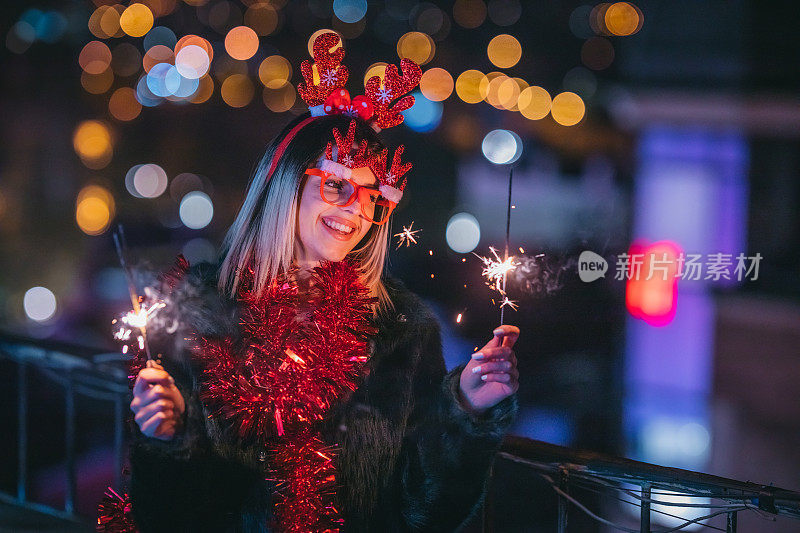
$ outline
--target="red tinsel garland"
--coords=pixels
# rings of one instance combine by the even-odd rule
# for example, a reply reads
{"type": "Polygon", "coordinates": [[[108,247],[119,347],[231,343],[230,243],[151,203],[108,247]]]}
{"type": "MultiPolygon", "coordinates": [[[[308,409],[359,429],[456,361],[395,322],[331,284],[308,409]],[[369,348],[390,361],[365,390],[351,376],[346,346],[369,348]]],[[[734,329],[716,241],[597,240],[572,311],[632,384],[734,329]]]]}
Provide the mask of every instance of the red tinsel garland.
{"type": "Polygon", "coordinates": [[[241,328],[244,352],[236,349],[230,340],[220,341],[201,339],[199,353],[204,364],[202,398],[228,429],[244,442],[263,445],[270,450],[270,478],[277,482],[278,490],[275,501],[276,530],[281,532],[338,531],[342,521],[334,504],[336,490],[335,451],[319,439],[318,426],[331,406],[357,388],[363,366],[367,359],[367,337],[375,332],[370,323],[371,307],[375,300],[361,283],[356,266],[347,260],[337,263],[325,263],[313,270],[310,289],[302,305],[293,272],[272,282],[261,298],[250,289],[252,274],[241,291],[241,328]]]}

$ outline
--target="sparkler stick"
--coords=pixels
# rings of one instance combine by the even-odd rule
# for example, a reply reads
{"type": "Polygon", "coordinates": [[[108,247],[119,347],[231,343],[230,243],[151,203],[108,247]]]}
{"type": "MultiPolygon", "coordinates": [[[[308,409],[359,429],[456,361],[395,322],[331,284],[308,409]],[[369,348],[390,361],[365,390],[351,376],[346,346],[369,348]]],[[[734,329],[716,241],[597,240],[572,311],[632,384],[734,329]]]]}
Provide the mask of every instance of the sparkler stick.
{"type": "MultiPolygon", "coordinates": [[[[141,308],[132,273],[126,260],[125,253],[127,249],[124,234],[123,226],[119,224],[116,232],[113,233],[113,237],[117,254],[128,284],[129,292],[134,312],[137,316],[141,314],[141,308]]],[[[146,334],[146,326],[144,322],[139,325],[142,337],[142,341],[148,361],[152,359],[146,334]]]]}
{"type": "MultiPolygon", "coordinates": [[[[509,254],[510,228],[512,193],[513,169],[513,164],[509,166],[508,196],[506,230],[505,245],[504,258],[504,262],[508,262],[509,254]]],[[[500,309],[500,323],[502,326],[504,319],[504,310],[506,302],[510,302],[507,297],[506,297],[500,309]]],[[[502,292],[505,297],[506,291],[506,287],[507,271],[503,273],[502,284],[502,292]]]]}

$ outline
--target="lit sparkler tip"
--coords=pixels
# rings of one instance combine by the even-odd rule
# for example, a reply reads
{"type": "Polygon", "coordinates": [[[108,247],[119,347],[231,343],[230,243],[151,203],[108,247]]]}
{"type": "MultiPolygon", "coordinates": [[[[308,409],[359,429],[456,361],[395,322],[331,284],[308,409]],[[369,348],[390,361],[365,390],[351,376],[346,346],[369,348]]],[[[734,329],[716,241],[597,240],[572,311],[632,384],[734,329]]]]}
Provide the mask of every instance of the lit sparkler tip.
{"type": "Polygon", "coordinates": [[[461,323],[463,315],[462,313],[458,313],[458,314],[456,318],[456,323],[461,323]]]}
{"type": "Polygon", "coordinates": [[[393,236],[398,237],[398,241],[397,248],[398,250],[404,243],[408,247],[412,244],[417,244],[416,234],[422,230],[413,230],[413,220],[408,227],[404,226],[402,231],[393,236]]]}
{"type": "Polygon", "coordinates": [[[518,305],[507,297],[504,297],[504,299],[500,306],[501,310],[504,306],[509,306],[512,310],[516,310],[518,307],[518,305]]]}

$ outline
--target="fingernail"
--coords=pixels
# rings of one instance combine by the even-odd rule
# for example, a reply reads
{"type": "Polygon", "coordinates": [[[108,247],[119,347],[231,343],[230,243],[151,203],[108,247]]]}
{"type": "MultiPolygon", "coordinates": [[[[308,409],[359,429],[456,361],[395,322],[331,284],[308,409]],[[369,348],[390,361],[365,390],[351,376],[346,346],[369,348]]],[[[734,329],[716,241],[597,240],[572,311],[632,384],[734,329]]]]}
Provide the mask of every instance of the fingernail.
{"type": "Polygon", "coordinates": [[[174,378],[170,376],[169,379],[170,383],[172,384],[176,383],[175,382],[174,378]]]}
{"type": "Polygon", "coordinates": [[[479,360],[484,359],[485,355],[481,352],[477,352],[472,355],[473,360],[474,359],[479,360]]]}
{"type": "Polygon", "coordinates": [[[509,362],[505,362],[503,366],[504,366],[505,369],[510,369],[511,367],[511,363],[509,362]]]}
{"type": "Polygon", "coordinates": [[[476,366],[472,369],[472,373],[475,374],[479,373],[481,370],[481,366],[479,365],[477,366],[476,366]]]}
{"type": "Polygon", "coordinates": [[[494,336],[495,335],[499,335],[504,333],[504,331],[502,328],[498,328],[493,331],[494,336]]]}
{"type": "Polygon", "coordinates": [[[488,377],[488,374],[485,374],[481,376],[481,379],[484,381],[486,381],[488,377]]]}

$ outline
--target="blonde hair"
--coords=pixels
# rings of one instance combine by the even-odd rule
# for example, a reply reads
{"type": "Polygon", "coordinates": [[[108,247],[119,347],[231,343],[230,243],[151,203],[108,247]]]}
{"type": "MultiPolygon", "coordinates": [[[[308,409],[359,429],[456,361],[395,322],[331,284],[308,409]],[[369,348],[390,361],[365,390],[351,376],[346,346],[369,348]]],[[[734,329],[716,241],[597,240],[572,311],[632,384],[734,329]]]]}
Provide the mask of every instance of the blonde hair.
{"type": "MultiPolygon", "coordinates": [[[[222,253],[224,257],[220,270],[218,286],[223,293],[234,298],[241,282],[241,272],[250,266],[254,267],[254,290],[260,295],[277,275],[290,270],[294,257],[298,207],[304,180],[303,172],[317,160],[328,141],[332,139],[331,131],[334,126],[345,131],[351,119],[343,117],[319,117],[301,128],[290,142],[277,164],[271,178],[267,176],[278,145],[292,127],[308,115],[304,115],[291,123],[269,145],[251,177],[245,199],[223,242],[222,253]]],[[[393,305],[382,281],[383,271],[387,256],[390,231],[390,221],[382,225],[373,225],[365,236],[348,255],[359,265],[362,283],[378,301],[373,313],[391,309],[393,305]]],[[[377,136],[366,124],[359,124],[357,139],[366,137],[373,151],[383,147],[377,136]]]]}

